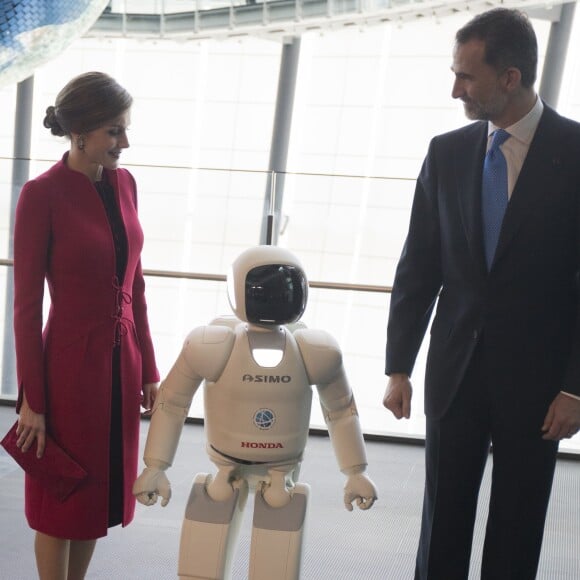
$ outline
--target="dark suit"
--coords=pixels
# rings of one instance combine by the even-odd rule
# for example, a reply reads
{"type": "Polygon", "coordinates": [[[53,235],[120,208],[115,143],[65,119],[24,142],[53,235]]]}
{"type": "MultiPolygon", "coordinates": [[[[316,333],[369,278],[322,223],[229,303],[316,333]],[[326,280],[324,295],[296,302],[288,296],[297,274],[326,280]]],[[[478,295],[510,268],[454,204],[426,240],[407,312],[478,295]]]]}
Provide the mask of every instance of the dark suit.
{"type": "Polygon", "coordinates": [[[466,577],[477,491],[491,438],[494,451],[494,478],[484,557],[483,578],[522,580],[534,578],[558,445],[541,439],[541,425],[550,403],[560,390],[580,395],[580,338],[578,280],[580,264],[580,124],[562,117],[546,105],[506,211],[494,261],[489,273],[485,264],[481,214],[481,179],[487,139],[487,122],[477,122],[433,139],[417,182],[409,232],[398,266],[391,301],[387,340],[386,373],[410,373],[435,305],[425,382],[425,410],[427,417],[427,482],[417,577],[444,580],[466,577]],[[438,576],[437,554],[463,552],[462,563],[438,576]]]}

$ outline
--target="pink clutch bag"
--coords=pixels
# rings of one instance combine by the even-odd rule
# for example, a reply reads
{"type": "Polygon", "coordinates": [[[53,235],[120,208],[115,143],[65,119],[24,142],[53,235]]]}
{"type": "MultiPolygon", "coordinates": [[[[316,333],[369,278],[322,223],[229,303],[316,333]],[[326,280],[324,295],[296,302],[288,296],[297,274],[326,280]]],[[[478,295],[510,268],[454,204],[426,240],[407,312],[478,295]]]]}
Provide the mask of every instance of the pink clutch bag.
{"type": "Polygon", "coordinates": [[[73,459],[47,434],[44,455],[39,460],[36,456],[36,441],[27,452],[22,452],[16,445],[17,438],[16,431],[18,423],[17,421],[4,437],[0,443],[11,457],[16,461],[29,476],[39,481],[51,493],[57,497],[60,501],[64,501],[79,485],[87,476],[87,471],[73,459]]]}

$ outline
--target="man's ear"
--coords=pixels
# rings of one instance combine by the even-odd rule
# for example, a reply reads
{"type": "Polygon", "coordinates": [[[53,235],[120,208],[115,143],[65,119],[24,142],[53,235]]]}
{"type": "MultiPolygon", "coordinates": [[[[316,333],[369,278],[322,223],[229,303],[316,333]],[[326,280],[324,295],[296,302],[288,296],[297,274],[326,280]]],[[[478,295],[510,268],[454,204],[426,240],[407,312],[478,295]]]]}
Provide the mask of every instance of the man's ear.
{"type": "Polygon", "coordinates": [[[521,85],[521,72],[518,68],[514,67],[510,67],[503,72],[505,87],[507,91],[513,91],[519,89],[521,85]]]}

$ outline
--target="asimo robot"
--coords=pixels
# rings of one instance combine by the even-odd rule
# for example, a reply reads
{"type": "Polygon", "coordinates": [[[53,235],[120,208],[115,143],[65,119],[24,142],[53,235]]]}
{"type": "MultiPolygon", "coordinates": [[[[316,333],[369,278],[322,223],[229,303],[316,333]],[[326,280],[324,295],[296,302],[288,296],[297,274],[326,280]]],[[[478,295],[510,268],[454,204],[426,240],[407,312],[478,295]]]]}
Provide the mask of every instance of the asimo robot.
{"type": "Polygon", "coordinates": [[[178,574],[183,579],[229,579],[241,516],[250,491],[255,493],[248,578],[252,580],[293,580],[299,578],[304,529],[310,486],[297,480],[308,436],[313,386],[316,386],[330,438],[340,469],[346,477],[344,503],[349,512],[355,503],[364,511],[372,506],[378,494],[373,483],[365,474],[367,460],[354,397],[343,366],[340,348],[328,332],[306,328],[299,320],[306,307],[308,286],[306,276],[297,258],[287,250],[272,246],[260,246],[244,251],[235,261],[228,276],[228,297],[235,316],[225,317],[189,332],[179,356],[161,386],[153,412],[144,453],[145,468],[134,484],[133,492],[141,503],[153,506],[160,495],[162,507],[170,501],[171,489],[165,471],[172,465],[185,418],[197,389],[204,382],[204,418],[207,453],[217,469],[216,475],[200,473],[195,477],[186,509],[181,533],[178,574]]]}

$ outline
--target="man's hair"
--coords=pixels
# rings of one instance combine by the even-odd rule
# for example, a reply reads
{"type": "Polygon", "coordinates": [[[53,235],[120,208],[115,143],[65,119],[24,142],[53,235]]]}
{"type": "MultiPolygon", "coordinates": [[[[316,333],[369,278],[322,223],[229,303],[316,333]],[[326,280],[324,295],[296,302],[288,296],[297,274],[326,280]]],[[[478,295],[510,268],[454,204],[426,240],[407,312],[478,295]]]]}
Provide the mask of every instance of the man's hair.
{"type": "Polygon", "coordinates": [[[527,15],[518,10],[496,8],[477,15],[460,29],[456,32],[456,44],[464,44],[473,39],[477,39],[485,42],[485,51],[484,62],[500,72],[512,66],[520,70],[521,76],[521,85],[529,89],[535,84],[538,56],[537,39],[533,28],[527,15]]]}

